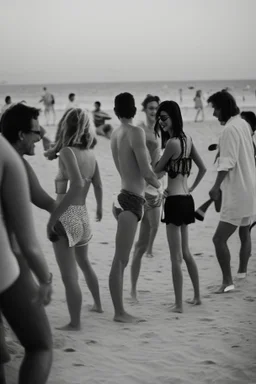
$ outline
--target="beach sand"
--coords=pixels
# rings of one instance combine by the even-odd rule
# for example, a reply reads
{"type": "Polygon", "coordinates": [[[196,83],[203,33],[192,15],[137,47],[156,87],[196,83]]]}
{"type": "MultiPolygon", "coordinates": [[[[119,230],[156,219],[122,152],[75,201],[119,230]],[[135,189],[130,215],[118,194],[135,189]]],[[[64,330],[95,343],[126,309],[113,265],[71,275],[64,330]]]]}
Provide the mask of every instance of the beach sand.
{"type": "MultiPolygon", "coordinates": [[[[109,141],[99,137],[95,151],[97,156],[103,181],[104,195],[104,216],[102,222],[95,223],[95,202],[92,190],[90,190],[87,203],[93,225],[94,235],[89,247],[89,257],[98,276],[104,310],[103,314],[89,312],[88,305],[92,304],[92,299],[80,272],[80,278],[83,295],[82,323],[83,329],[78,332],[66,332],[55,330],[55,327],[66,324],[69,320],[63,286],[50,241],[46,237],[46,226],[48,214],[34,207],[34,215],[38,237],[54,277],[54,292],[52,302],[47,308],[54,336],[54,360],[49,380],[49,384],[189,384],[194,383],[213,384],[243,384],[256,383],[256,327],[255,323],[256,303],[256,262],[255,258],[256,240],[256,229],[252,231],[253,252],[249,264],[249,272],[246,279],[235,282],[236,287],[235,291],[221,295],[212,294],[214,287],[221,284],[221,272],[215,255],[212,239],[218,220],[218,214],[210,207],[204,222],[197,222],[190,226],[190,245],[199,269],[202,299],[202,306],[193,307],[185,304],[183,314],[175,314],[168,311],[168,305],[174,302],[170,259],[167,244],[164,224],[160,224],[159,230],[155,243],[155,257],[151,259],[144,258],[138,286],[139,304],[132,304],[130,300],[130,262],[125,272],[124,291],[124,300],[127,311],[146,320],[138,325],[113,323],[113,308],[108,287],[108,277],[114,252],[116,224],[111,212],[113,198],[120,188],[120,179],[114,167],[110,151],[109,141]]],[[[192,136],[195,144],[208,167],[206,176],[193,195],[197,206],[205,201],[215,178],[216,172],[213,165],[214,153],[207,150],[209,144],[216,142],[216,136],[220,129],[218,122],[207,122],[203,123],[186,123],[185,131],[192,136]]],[[[44,187],[54,197],[54,179],[57,169],[57,161],[47,161],[43,156],[42,145],[38,143],[35,157],[28,158],[44,187]]],[[[9,340],[12,360],[6,367],[8,383],[16,384],[17,370],[22,358],[22,348],[9,340]]],[[[232,270],[235,277],[238,266],[239,240],[237,232],[229,242],[232,258],[232,270]]],[[[184,264],[184,299],[191,298],[193,294],[190,280],[184,264]]],[[[50,136],[54,137],[55,127],[46,127],[50,136]]],[[[191,180],[197,170],[194,165],[191,180]]]]}

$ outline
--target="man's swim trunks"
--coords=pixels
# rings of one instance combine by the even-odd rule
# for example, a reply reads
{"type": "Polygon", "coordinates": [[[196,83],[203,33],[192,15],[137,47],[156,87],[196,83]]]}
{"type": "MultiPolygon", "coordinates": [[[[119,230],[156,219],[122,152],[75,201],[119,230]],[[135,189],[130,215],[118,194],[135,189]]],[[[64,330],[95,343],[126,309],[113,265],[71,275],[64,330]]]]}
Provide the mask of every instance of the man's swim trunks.
{"type": "Polygon", "coordinates": [[[137,218],[139,222],[140,221],[143,215],[143,207],[145,203],[145,199],[141,196],[129,191],[122,189],[116,200],[113,204],[113,214],[117,220],[120,213],[124,211],[128,211],[132,212],[137,218]]]}

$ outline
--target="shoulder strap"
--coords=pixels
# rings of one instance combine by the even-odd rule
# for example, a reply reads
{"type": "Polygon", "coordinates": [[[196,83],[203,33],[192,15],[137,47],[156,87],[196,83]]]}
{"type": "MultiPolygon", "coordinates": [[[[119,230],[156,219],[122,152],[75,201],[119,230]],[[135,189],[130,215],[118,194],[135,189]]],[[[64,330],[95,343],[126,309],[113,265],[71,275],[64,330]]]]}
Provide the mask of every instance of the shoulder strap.
{"type": "Polygon", "coordinates": [[[78,169],[80,174],[81,179],[83,179],[80,169],[77,158],[74,152],[71,147],[67,147],[71,152],[72,153],[76,163],[78,169]]]}

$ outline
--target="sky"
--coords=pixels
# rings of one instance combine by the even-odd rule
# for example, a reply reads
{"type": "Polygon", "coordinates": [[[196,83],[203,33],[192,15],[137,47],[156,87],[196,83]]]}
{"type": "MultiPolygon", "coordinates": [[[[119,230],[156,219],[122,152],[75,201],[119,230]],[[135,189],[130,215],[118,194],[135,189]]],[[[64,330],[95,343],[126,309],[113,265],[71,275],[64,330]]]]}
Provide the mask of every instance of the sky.
{"type": "Polygon", "coordinates": [[[209,80],[226,79],[256,79],[256,33],[255,28],[256,0],[21,0],[0,0],[0,82],[5,81],[9,83],[62,83],[91,82],[149,81],[209,80]]]}

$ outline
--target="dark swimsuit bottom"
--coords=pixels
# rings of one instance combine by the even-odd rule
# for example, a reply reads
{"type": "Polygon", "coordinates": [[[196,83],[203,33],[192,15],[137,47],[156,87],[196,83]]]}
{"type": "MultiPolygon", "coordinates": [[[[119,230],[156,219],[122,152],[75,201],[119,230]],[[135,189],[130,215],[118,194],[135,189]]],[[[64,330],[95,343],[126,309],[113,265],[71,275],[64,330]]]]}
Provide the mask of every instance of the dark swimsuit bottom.
{"type": "Polygon", "coordinates": [[[129,211],[131,212],[137,217],[138,221],[140,221],[143,215],[143,207],[145,203],[145,199],[141,196],[129,191],[122,189],[120,193],[117,197],[117,199],[113,204],[113,213],[116,219],[118,218],[119,214],[125,211],[129,211]]]}

